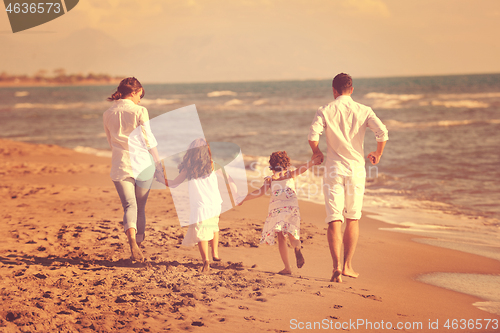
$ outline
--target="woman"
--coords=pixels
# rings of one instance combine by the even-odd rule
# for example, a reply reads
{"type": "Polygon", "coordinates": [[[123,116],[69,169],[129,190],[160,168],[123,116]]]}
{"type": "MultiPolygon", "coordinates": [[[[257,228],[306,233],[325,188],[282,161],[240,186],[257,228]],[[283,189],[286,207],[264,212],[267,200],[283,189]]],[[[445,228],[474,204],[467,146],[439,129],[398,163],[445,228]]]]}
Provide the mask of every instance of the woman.
{"type": "Polygon", "coordinates": [[[155,171],[163,175],[156,147],[157,143],[150,129],[148,112],[146,108],[138,105],[145,94],[143,87],[137,79],[132,76],[121,81],[116,91],[108,100],[113,101],[113,105],[103,114],[103,120],[108,142],[112,150],[112,165],[110,174],[120,198],[124,211],[123,223],[130,247],[132,260],[143,261],[144,257],[138,245],[145,239],[145,206],[155,171]],[[149,172],[141,172],[137,165],[142,153],[142,164],[147,163],[143,170],[149,166],[149,172]],[[134,140],[135,144],[131,141],[135,132],[141,136],[141,140],[134,140]],[[154,166],[151,162],[151,155],[154,161],[154,166]],[[139,127],[139,131],[133,131],[139,127]],[[151,172],[152,167],[156,170],[151,172]],[[133,148],[134,153],[130,153],[133,148]]]}

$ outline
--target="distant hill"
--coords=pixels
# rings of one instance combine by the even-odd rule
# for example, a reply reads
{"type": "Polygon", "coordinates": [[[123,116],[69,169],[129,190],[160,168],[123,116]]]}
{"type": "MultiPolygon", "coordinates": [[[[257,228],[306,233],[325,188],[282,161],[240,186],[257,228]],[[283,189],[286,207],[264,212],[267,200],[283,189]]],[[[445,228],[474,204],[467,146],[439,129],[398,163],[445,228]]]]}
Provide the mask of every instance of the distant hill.
{"type": "Polygon", "coordinates": [[[33,85],[89,85],[110,84],[119,83],[123,78],[122,76],[118,77],[113,77],[107,74],[99,74],[89,73],[85,75],[83,74],[66,74],[64,69],[55,69],[52,76],[48,76],[46,70],[39,70],[34,76],[22,75],[10,75],[5,72],[0,73],[0,86],[15,86],[22,85],[20,86],[33,85]]]}

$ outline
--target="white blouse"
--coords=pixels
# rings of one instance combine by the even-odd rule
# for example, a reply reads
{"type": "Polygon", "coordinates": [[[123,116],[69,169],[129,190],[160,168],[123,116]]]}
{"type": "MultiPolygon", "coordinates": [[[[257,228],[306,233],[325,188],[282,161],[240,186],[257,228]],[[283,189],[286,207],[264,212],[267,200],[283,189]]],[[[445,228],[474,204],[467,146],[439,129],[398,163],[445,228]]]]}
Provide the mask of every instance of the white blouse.
{"type": "Polygon", "coordinates": [[[121,99],[114,101],[112,106],[103,114],[103,122],[108,142],[112,150],[112,165],[110,175],[113,181],[120,181],[130,177],[137,178],[132,166],[129,145],[129,135],[140,125],[143,138],[144,147],[143,148],[144,152],[157,146],[157,142],[151,130],[149,123],[149,116],[146,108],[138,105],[128,99],[121,99]]]}

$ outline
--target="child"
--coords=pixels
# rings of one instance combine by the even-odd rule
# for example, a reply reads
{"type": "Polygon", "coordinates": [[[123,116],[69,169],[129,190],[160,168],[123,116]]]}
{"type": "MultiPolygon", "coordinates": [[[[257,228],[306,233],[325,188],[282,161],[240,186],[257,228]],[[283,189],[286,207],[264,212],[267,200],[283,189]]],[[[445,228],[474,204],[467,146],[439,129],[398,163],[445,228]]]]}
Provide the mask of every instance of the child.
{"type": "Polygon", "coordinates": [[[214,171],[214,165],[211,154],[210,148],[204,139],[198,139],[192,142],[178,167],[179,169],[179,175],[172,181],[166,181],[166,186],[174,188],[181,184],[185,179],[188,179],[190,210],[190,218],[188,230],[182,242],[183,246],[192,246],[197,244],[203,261],[203,266],[201,271],[205,273],[210,269],[209,263],[208,244],[210,242],[214,261],[220,261],[218,254],[218,243],[219,229],[218,225],[221,209],[222,199],[218,187],[217,175],[214,171]]]}
{"type": "Polygon", "coordinates": [[[286,236],[288,235],[295,252],[297,267],[300,268],[304,265],[305,261],[301,252],[300,231],[300,216],[297,197],[296,195],[294,178],[303,173],[316,164],[320,164],[320,160],[309,161],[308,163],[301,165],[293,171],[289,171],[290,163],[290,159],[285,151],[273,152],[269,159],[270,168],[273,172],[272,177],[266,177],[264,184],[261,188],[247,195],[243,201],[254,199],[263,195],[271,188],[271,196],[268,215],[263,229],[260,242],[274,245],[276,233],[277,234],[280,254],[285,267],[279,274],[287,275],[291,275],[291,268],[288,257],[288,252],[286,240],[286,236]]]}

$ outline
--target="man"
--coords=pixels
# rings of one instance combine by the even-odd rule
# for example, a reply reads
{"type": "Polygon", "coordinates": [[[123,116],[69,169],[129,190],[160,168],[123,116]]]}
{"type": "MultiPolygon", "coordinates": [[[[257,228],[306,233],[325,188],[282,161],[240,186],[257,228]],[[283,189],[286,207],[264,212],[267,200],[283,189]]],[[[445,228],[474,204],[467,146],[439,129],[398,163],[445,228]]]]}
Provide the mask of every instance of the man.
{"type": "Polygon", "coordinates": [[[342,282],[342,275],[356,278],[359,274],[352,269],[352,258],[357,244],[359,233],[358,221],[361,217],[361,213],[366,174],[363,147],[365,131],[368,126],[375,134],[377,145],[377,150],[368,154],[368,158],[373,165],[379,163],[388,137],[388,132],[386,128],[370,107],[354,102],[351,96],[353,92],[352,79],[348,74],[341,73],[334,78],[332,84],[335,101],[318,109],[311,125],[308,138],[313,154],[313,158],[320,157],[323,161],[323,154],[318,146],[319,136],[326,131],[327,152],[326,165],[324,176],[324,191],[328,228],[327,236],[333,263],[332,282],[342,282]],[[346,226],[343,238],[341,227],[345,217],[346,226]],[[341,263],[342,244],[344,248],[344,263],[341,263]]]}

